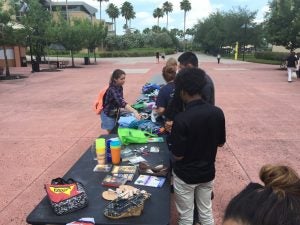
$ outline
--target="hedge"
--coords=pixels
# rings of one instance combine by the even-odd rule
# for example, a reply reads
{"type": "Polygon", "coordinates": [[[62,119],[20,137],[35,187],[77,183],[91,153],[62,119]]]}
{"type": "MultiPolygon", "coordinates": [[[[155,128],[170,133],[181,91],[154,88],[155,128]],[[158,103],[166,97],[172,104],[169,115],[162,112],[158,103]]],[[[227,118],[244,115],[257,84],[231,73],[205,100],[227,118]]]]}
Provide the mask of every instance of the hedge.
{"type": "Polygon", "coordinates": [[[254,58],[261,59],[272,60],[281,61],[285,59],[289,54],[290,53],[279,52],[275,52],[265,51],[263,52],[255,52],[254,56],[256,57],[254,58]]]}
{"type": "MultiPolygon", "coordinates": [[[[100,58],[111,57],[138,57],[151,56],[155,56],[157,50],[147,50],[143,51],[141,50],[135,51],[131,51],[132,50],[128,51],[107,51],[98,53],[97,56],[102,57],[100,58]]],[[[170,54],[174,54],[174,50],[172,49],[165,49],[164,51],[166,55],[170,54]]]]}

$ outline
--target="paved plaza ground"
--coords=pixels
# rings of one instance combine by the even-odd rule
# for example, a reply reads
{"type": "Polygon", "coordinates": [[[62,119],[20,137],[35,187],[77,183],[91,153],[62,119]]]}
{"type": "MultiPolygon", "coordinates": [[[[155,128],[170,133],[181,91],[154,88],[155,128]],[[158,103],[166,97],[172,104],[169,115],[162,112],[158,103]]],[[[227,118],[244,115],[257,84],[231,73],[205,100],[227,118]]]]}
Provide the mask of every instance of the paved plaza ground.
{"type": "MultiPolygon", "coordinates": [[[[43,184],[49,182],[52,178],[63,176],[66,172],[90,145],[94,139],[104,132],[100,128],[99,119],[92,110],[92,106],[99,90],[106,85],[113,70],[117,68],[125,70],[127,74],[124,90],[125,96],[128,102],[133,103],[140,94],[141,88],[146,81],[159,80],[163,63],[156,64],[154,57],[139,58],[98,59],[98,65],[81,65],[84,60],[76,61],[82,68],[77,69],[67,68],[57,72],[50,72],[30,73],[31,68],[11,68],[12,72],[25,74],[29,78],[17,80],[0,81],[0,175],[1,179],[0,188],[0,224],[11,225],[26,224],[26,217],[45,195],[43,184]]],[[[216,63],[216,58],[199,55],[200,67],[207,71],[214,81],[216,92],[216,105],[223,109],[226,117],[227,141],[224,147],[219,149],[216,164],[217,172],[215,182],[213,206],[216,225],[220,225],[224,210],[229,200],[247,184],[251,181],[259,181],[258,174],[260,167],[267,163],[281,163],[292,166],[300,174],[300,80],[288,84],[286,71],[278,70],[279,66],[239,62],[222,59],[220,64],[216,63]]],[[[171,225],[176,225],[176,211],[172,202],[172,212],[171,225]]]]}

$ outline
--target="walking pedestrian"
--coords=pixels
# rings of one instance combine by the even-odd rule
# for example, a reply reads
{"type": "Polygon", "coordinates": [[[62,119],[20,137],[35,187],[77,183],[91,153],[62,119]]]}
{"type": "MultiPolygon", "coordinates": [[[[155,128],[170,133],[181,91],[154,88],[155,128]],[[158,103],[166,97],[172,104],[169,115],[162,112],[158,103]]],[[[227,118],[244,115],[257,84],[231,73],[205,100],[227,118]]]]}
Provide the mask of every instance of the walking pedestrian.
{"type": "Polygon", "coordinates": [[[159,59],[160,55],[159,52],[156,52],[156,63],[159,63],[159,59]]]}
{"type": "Polygon", "coordinates": [[[290,55],[288,56],[286,60],[287,64],[288,80],[289,83],[292,82],[292,73],[296,70],[298,62],[298,60],[296,56],[295,57],[295,52],[291,51],[290,55]]]}
{"type": "Polygon", "coordinates": [[[218,52],[217,57],[218,64],[220,64],[221,56],[218,52]]]}

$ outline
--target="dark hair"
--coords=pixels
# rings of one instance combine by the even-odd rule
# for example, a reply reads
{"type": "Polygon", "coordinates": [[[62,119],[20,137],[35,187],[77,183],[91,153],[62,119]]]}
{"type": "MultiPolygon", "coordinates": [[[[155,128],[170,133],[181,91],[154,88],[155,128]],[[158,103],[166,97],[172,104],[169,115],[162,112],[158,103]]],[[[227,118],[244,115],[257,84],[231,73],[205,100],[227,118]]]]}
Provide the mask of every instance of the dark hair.
{"type": "Polygon", "coordinates": [[[177,75],[175,81],[175,87],[176,91],[180,92],[182,90],[186,91],[188,94],[192,96],[196,94],[200,94],[201,96],[202,88],[205,86],[206,82],[206,78],[205,80],[206,73],[202,69],[196,68],[183,68],[177,75]]]}
{"type": "Polygon", "coordinates": [[[175,66],[164,66],[162,70],[162,73],[163,77],[167,83],[168,82],[169,82],[174,80],[176,75],[176,71],[174,67],[175,66]]]}
{"type": "Polygon", "coordinates": [[[119,69],[115,69],[117,70],[114,70],[111,76],[109,84],[110,84],[110,85],[115,83],[115,80],[121,77],[121,75],[126,74],[123,70],[119,69]]]}
{"type": "Polygon", "coordinates": [[[231,219],[241,224],[250,225],[300,225],[300,179],[296,172],[291,168],[287,166],[277,165],[264,165],[260,171],[260,179],[264,182],[264,186],[259,184],[251,183],[242,191],[230,201],[225,211],[224,221],[231,219]]]}
{"type": "Polygon", "coordinates": [[[178,57],[178,62],[183,65],[186,66],[189,64],[190,64],[195,67],[198,67],[198,59],[196,55],[192,52],[185,52],[178,57]]]}

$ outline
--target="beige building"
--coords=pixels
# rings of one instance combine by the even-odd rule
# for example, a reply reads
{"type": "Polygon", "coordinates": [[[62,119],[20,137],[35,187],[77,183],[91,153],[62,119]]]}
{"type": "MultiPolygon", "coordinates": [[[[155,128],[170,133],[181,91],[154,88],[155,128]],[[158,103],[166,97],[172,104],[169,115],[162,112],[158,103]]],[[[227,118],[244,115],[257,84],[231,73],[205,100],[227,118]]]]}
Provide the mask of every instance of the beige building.
{"type": "Polygon", "coordinates": [[[60,11],[66,20],[68,16],[70,20],[72,18],[84,19],[88,19],[92,21],[95,21],[96,19],[95,15],[97,11],[97,9],[89,5],[84,2],[68,2],[70,1],[62,2],[57,2],[49,1],[44,5],[51,11],[52,11],[54,17],[57,17],[58,11],[59,13],[60,11]]]}
{"type": "MultiPolygon", "coordinates": [[[[55,2],[47,0],[44,4],[50,11],[52,11],[54,19],[56,17],[57,19],[58,12],[61,12],[65,19],[69,18],[70,19],[74,18],[83,19],[88,19],[94,22],[99,22],[95,15],[98,10],[84,2],[80,1],[76,2],[73,1],[55,2]]],[[[108,28],[108,32],[113,32],[113,25],[112,23],[103,21],[105,23],[108,28]]]]}
{"type": "MultiPolygon", "coordinates": [[[[272,52],[284,52],[288,53],[291,51],[282,46],[278,46],[274,45],[272,47],[272,52]]],[[[296,49],[293,51],[297,53],[300,52],[300,48],[296,49]]]]}

